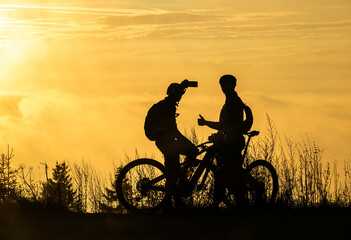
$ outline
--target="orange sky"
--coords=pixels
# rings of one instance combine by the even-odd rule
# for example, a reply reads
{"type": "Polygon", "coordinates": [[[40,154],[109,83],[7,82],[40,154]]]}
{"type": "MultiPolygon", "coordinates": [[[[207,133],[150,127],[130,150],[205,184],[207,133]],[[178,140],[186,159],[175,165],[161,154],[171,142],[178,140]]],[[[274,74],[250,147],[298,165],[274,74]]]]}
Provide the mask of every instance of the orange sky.
{"type": "Polygon", "coordinates": [[[143,130],[143,122],[147,111],[150,106],[164,97],[167,86],[172,82],[179,82],[186,79],[199,81],[199,88],[188,90],[179,107],[179,127],[182,131],[195,126],[201,136],[205,137],[211,132],[195,125],[199,113],[211,120],[217,119],[224,99],[218,84],[219,76],[230,73],[238,78],[238,93],[254,112],[254,128],[263,132],[266,126],[266,112],[275,121],[280,133],[298,139],[305,138],[306,134],[324,150],[324,159],[342,161],[350,159],[351,125],[350,94],[351,86],[351,4],[347,1],[257,0],[219,1],[193,0],[163,1],[159,0],[97,1],[64,0],[56,1],[14,1],[0,0],[0,149],[6,150],[7,143],[14,148],[16,162],[37,167],[43,160],[53,165],[55,161],[79,161],[83,158],[104,169],[112,168],[112,163],[120,163],[126,154],[133,156],[136,147],[141,153],[160,155],[154,144],[146,139],[143,130]]]}

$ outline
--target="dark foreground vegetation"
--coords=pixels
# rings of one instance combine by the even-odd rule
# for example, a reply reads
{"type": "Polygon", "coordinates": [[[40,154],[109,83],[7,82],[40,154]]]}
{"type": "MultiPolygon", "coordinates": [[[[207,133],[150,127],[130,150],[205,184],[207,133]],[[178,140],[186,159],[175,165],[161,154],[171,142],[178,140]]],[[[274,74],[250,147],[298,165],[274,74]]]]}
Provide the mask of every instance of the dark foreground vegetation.
{"type": "MultiPolygon", "coordinates": [[[[115,181],[123,165],[116,167],[109,180],[84,161],[80,164],[63,162],[51,167],[42,162],[44,179],[36,179],[32,167],[20,166],[14,167],[12,163],[14,156],[13,150],[9,147],[0,155],[0,239],[141,239],[265,239],[269,237],[276,239],[345,239],[350,236],[349,225],[351,218],[351,165],[350,160],[345,161],[342,167],[323,158],[323,152],[316,143],[307,138],[297,141],[287,137],[281,138],[273,123],[268,116],[268,126],[265,132],[249,147],[248,156],[244,164],[246,165],[257,159],[263,159],[270,162],[277,171],[279,179],[279,191],[275,207],[267,210],[234,212],[226,210],[203,212],[174,212],[169,214],[139,215],[130,215],[119,203],[116,196],[115,181]]],[[[194,130],[189,136],[195,144],[199,141],[194,130]]]]}

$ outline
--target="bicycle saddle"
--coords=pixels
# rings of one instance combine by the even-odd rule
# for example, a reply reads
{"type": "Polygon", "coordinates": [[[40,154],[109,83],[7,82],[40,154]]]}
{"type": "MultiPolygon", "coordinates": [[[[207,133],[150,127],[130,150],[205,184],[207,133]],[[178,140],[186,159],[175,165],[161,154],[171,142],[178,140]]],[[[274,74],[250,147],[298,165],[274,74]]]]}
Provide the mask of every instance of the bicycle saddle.
{"type": "Polygon", "coordinates": [[[244,135],[246,135],[250,137],[253,137],[259,135],[259,133],[261,132],[257,131],[253,130],[255,131],[248,132],[244,135]]]}

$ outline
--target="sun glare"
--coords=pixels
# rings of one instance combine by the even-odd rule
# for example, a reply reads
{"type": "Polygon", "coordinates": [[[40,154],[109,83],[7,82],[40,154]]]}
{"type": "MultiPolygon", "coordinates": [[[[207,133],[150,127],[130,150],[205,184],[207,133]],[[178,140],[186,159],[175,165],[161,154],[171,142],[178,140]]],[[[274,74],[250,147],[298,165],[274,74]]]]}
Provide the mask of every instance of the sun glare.
{"type": "Polygon", "coordinates": [[[28,51],[32,48],[30,43],[35,41],[32,36],[33,28],[29,22],[22,21],[19,15],[14,14],[15,10],[8,9],[0,9],[0,63],[2,68],[10,67],[23,61],[27,55],[28,51]],[[6,13],[11,12],[11,15],[6,13]]]}
{"type": "Polygon", "coordinates": [[[26,63],[28,55],[31,50],[31,45],[28,41],[16,40],[2,40],[0,46],[0,63],[1,67],[0,72],[0,81],[4,83],[5,82],[10,82],[13,78],[19,74],[18,69],[23,69],[26,67],[26,63]]]}

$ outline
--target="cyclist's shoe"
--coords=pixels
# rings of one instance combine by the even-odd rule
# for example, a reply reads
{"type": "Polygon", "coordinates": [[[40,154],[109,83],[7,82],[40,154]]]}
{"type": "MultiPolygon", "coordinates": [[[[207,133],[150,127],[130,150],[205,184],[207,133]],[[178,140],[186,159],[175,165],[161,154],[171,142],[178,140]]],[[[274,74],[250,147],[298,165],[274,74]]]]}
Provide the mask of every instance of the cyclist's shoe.
{"type": "Polygon", "coordinates": [[[189,185],[185,183],[187,182],[181,182],[183,183],[179,183],[176,187],[173,193],[174,196],[177,197],[185,197],[191,195],[192,191],[192,188],[189,188],[189,185]]]}
{"type": "Polygon", "coordinates": [[[171,196],[173,196],[177,190],[177,185],[175,184],[171,184],[167,183],[169,184],[166,183],[165,189],[166,195],[167,197],[171,198],[171,196]]]}
{"type": "Polygon", "coordinates": [[[179,200],[174,196],[172,197],[170,197],[169,200],[165,206],[161,211],[162,214],[170,215],[177,214],[182,207],[183,206],[179,204],[180,200],[179,200]]]}
{"type": "Polygon", "coordinates": [[[263,182],[257,181],[256,183],[255,181],[255,186],[254,186],[256,194],[255,199],[255,205],[260,206],[262,206],[264,204],[265,200],[265,183],[263,182]]]}

